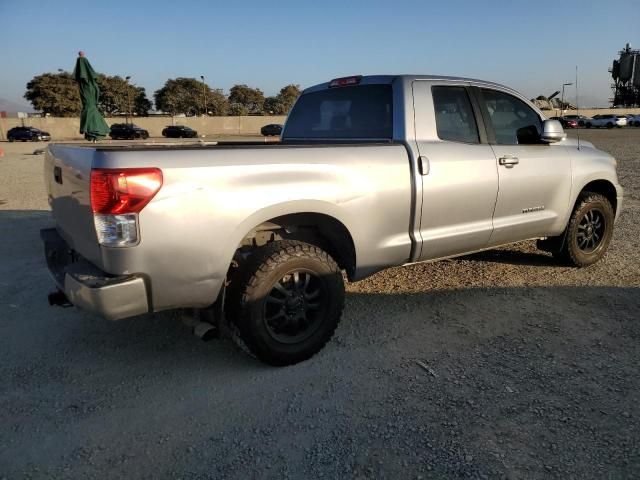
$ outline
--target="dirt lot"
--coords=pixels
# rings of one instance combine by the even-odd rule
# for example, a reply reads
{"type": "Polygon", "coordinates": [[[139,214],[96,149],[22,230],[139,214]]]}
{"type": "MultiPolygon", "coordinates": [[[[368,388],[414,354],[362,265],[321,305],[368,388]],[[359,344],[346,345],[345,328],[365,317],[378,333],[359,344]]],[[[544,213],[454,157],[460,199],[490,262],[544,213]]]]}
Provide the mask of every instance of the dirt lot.
{"type": "Polygon", "coordinates": [[[52,284],[45,269],[37,231],[49,223],[42,179],[42,156],[30,155],[34,144],[0,144],[6,152],[0,166],[0,478],[444,478],[639,478],[640,466],[640,129],[581,132],[582,137],[616,156],[627,200],[606,260],[585,270],[560,267],[528,241],[513,247],[444,262],[393,269],[348,287],[346,313],[334,339],[316,358],[298,365],[279,369],[266,367],[235,349],[229,341],[200,342],[169,315],[154,315],[112,324],[71,309],[51,309],[45,301],[52,284]],[[432,372],[418,366],[416,360],[424,362],[432,372]]]}

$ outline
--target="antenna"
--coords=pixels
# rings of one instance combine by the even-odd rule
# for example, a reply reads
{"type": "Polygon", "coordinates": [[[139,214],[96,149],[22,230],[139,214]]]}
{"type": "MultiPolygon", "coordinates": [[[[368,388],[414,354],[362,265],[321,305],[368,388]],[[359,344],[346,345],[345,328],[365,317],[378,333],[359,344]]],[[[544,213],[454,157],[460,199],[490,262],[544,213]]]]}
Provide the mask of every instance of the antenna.
{"type": "Polygon", "coordinates": [[[577,140],[577,149],[580,150],[580,144],[579,123],[579,111],[578,80],[578,67],[576,64],[576,76],[575,80],[576,96],[576,114],[578,118],[578,121],[576,126],[577,140]]]}

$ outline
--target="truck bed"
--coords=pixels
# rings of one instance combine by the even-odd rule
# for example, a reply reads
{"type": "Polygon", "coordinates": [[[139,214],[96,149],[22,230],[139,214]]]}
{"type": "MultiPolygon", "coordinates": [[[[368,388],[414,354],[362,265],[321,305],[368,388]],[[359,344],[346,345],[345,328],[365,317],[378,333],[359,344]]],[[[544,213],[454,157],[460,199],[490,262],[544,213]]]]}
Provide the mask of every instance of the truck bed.
{"type": "Polygon", "coordinates": [[[108,275],[118,276],[135,274],[149,282],[149,309],[156,311],[170,308],[207,306],[215,299],[236,249],[244,237],[260,224],[285,215],[310,213],[334,219],[348,231],[357,250],[354,279],[390,265],[402,264],[409,259],[412,245],[409,234],[413,199],[410,162],[405,145],[399,142],[314,142],[299,143],[228,142],[211,144],[197,142],[166,144],[137,143],[83,144],[51,144],[45,158],[45,175],[50,203],[58,232],[69,248],[108,275]],[[92,209],[90,180],[92,169],[139,169],[156,168],[162,170],[163,184],[158,193],[138,215],[139,244],[124,248],[101,246],[98,241],[92,209]]]}

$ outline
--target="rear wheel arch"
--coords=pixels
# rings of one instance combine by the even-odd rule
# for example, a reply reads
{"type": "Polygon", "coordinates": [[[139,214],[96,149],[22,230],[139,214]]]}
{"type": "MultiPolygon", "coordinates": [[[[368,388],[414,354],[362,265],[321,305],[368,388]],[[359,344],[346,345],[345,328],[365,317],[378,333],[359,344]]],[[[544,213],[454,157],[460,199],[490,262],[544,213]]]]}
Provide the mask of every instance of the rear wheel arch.
{"type": "Polygon", "coordinates": [[[284,240],[299,240],[321,248],[334,258],[340,268],[346,271],[350,279],[355,274],[356,256],[355,244],[349,231],[343,223],[330,215],[312,212],[304,212],[278,216],[261,223],[252,228],[244,237],[238,247],[239,252],[243,249],[262,246],[273,241],[284,240]]]}

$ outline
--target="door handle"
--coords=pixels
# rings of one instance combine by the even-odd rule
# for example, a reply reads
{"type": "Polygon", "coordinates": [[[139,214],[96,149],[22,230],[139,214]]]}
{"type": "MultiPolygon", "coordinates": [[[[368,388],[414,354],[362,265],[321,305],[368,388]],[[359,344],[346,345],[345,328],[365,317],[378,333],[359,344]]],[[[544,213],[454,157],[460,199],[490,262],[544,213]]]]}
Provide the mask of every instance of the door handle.
{"type": "Polygon", "coordinates": [[[499,158],[499,164],[504,166],[507,168],[511,168],[515,165],[519,163],[519,159],[517,157],[511,156],[505,156],[499,158]]]}
{"type": "Polygon", "coordinates": [[[421,175],[428,175],[430,166],[428,158],[424,156],[419,156],[418,161],[418,168],[421,175]]]}

